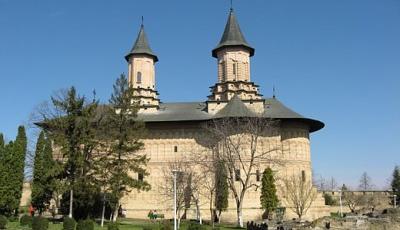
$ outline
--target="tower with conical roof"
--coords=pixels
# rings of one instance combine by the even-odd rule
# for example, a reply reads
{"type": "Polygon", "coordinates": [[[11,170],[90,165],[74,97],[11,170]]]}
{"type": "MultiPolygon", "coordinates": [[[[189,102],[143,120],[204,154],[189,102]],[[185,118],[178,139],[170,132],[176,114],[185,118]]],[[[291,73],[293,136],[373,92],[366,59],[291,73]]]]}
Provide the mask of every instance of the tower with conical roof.
{"type": "Polygon", "coordinates": [[[158,58],[153,52],[150,46],[145,32],[143,23],[142,22],[139,33],[132,49],[125,57],[128,63],[128,77],[129,83],[134,89],[134,95],[138,102],[140,107],[140,112],[149,111],[154,111],[158,109],[159,105],[158,92],[156,91],[155,72],[155,64],[158,60],[158,58]]]}
{"type": "Polygon", "coordinates": [[[248,44],[239,26],[232,8],[231,7],[227,22],[221,39],[218,45],[212,51],[212,56],[217,58],[218,70],[218,80],[216,84],[211,87],[211,95],[208,96],[208,112],[215,113],[219,110],[236,95],[251,108],[255,110],[261,112],[263,105],[262,95],[258,91],[258,85],[255,85],[250,79],[250,58],[255,54],[255,49],[248,44]]]}

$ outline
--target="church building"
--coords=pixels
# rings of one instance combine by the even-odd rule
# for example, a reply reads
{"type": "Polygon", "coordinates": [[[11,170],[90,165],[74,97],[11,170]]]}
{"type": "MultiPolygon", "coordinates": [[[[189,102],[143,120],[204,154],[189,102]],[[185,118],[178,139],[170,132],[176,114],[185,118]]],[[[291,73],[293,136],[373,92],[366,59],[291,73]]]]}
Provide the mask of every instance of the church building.
{"type": "MultiPolygon", "coordinates": [[[[138,118],[144,121],[147,129],[147,136],[143,139],[144,147],[140,152],[147,155],[150,159],[147,165],[149,176],[137,175],[140,180],[144,179],[151,184],[152,189],[148,191],[131,191],[122,201],[122,206],[126,211],[126,217],[147,219],[149,210],[154,210],[168,218],[173,218],[173,204],[171,198],[169,201],[163,196],[162,185],[166,181],[165,172],[168,168],[169,163],[187,156],[197,149],[203,148],[198,140],[203,132],[201,126],[206,122],[217,118],[238,117],[246,117],[251,114],[280,121],[279,129],[271,137],[267,137],[261,142],[264,148],[276,148],[278,157],[286,164],[276,171],[277,177],[283,178],[293,175],[301,175],[311,181],[312,173],[310,150],[310,133],[315,132],[323,128],[324,124],[320,121],[302,116],[286,106],[275,97],[267,98],[260,93],[260,86],[251,80],[251,59],[255,54],[255,49],[246,40],[240,28],[233,10],[231,8],[221,40],[211,52],[211,56],[216,59],[217,69],[215,84],[210,87],[210,95],[203,97],[206,99],[193,102],[171,103],[162,103],[162,97],[157,90],[157,83],[156,64],[159,60],[156,54],[151,48],[142,23],[135,43],[130,51],[125,57],[128,64],[128,81],[134,89],[135,98],[140,106],[138,118]]],[[[244,199],[243,212],[244,221],[260,220],[263,212],[260,203],[260,190],[252,189],[247,192],[244,199]]],[[[324,203],[323,195],[319,194],[307,213],[306,219],[313,219],[330,214],[324,203]]],[[[235,222],[236,218],[236,207],[233,197],[229,196],[229,208],[223,214],[223,220],[235,222]]],[[[201,200],[202,219],[209,219],[209,203],[201,200]]],[[[195,208],[191,207],[188,213],[188,218],[196,218],[195,208]]],[[[296,215],[286,208],[286,218],[292,218],[296,215]]],[[[254,175],[253,181],[260,184],[259,175],[254,175]]],[[[260,165],[257,174],[263,171],[267,165],[260,165]]],[[[283,200],[282,194],[278,190],[279,199],[283,200]]]]}

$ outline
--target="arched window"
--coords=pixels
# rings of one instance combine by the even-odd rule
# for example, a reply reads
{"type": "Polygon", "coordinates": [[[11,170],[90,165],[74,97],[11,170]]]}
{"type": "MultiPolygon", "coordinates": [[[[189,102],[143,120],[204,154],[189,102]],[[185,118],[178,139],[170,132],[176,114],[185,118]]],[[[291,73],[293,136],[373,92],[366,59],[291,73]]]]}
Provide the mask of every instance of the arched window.
{"type": "Polygon", "coordinates": [[[139,70],[137,73],[137,81],[136,81],[139,85],[141,82],[142,78],[142,74],[139,70]]]}

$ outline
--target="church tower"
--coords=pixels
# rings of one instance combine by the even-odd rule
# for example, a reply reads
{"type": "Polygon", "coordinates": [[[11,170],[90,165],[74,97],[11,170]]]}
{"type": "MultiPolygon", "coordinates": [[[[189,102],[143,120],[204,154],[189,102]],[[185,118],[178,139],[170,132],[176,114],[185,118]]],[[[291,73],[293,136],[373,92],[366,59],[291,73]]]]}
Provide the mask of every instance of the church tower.
{"type": "Polygon", "coordinates": [[[262,108],[264,100],[262,99],[262,95],[258,93],[258,85],[255,85],[250,79],[250,58],[255,54],[255,49],[250,46],[245,39],[241,31],[232,8],[231,8],[225,28],[221,39],[217,47],[212,50],[212,56],[217,58],[218,72],[217,71],[218,80],[216,84],[211,87],[211,95],[209,95],[207,103],[209,112],[217,112],[225,104],[232,99],[235,95],[251,108],[252,108],[256,111],[262,108]]]}
{"type": "Polygon", "coordinates": [[[128,63],[128,79],[129,83],[134,89],[134,95],[137,100],[139,104],[140,108],[139,112],[149,112],[158,110],[159,104],[158,93],[155,88],[155,64],[158,60],[158,58],[151,49],[145,32],[143,22],[142,24],[139,33],[133,47],[129,53],[125,57],[128,63]]]}

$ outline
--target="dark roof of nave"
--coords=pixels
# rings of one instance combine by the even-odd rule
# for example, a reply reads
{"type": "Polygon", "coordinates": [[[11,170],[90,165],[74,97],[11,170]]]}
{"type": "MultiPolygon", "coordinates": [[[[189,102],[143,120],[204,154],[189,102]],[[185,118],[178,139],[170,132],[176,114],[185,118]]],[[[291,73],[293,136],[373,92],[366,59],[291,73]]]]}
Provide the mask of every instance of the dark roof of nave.
{"type": "Polygon", "coordinates": [[[247,108],[245,104],[240,99],[237,95],[233,95],[235,96],[228,102],[226,106],[225,106],[212,117],[215,118],[234,117],[256,117],[257,115],[247,108]]]}
{"type": "MultiPolygon", "coordinates": [[[[139,113],[137,117],[145,122],[162,122],[185,121],[202,121],[219,118],[228,117],[253,117],[259,116],[248,109],[240,99],[235,97],[229,101],[227,105],[215,114],[210,114],[206,112],[207,105],[206,102],[192,102],[170,103],[160,103],[160,107],[158,111],[149,113],[139,113]]],[[[310,128],[310,133],[324,128],[324,124],[317,120],[307,118],[295,112],[284,105],[275,98],[265,98],[263,117],[284,120],[293,120],[306,123],[310,128]]]]}
{"type": "Polygon", "coordinates": [[[216,48],[215,47],[212,51],[212,55],[213,57],[217,57],[217,51],[222,48],[224,47],[235,46],[239,46],[247,48],[250,52],[250,56],[253,56],[255,51],[246,41],[238,23],[237,22],[235,15],[232,9],[231,9],[225,28],[224,32],[220,41],[216,48]]]}
{"type": "Polygon", "coordinates": [[[154,53],[150,47],[144,28],[143,24],[142,24],[136,40],[134,45],[131,50],[125,57],[128,62],[130,56],[136,54],[143,54],[150,55],[154,60],[156,63],[158,60],[158,58],[154,53]]]}

